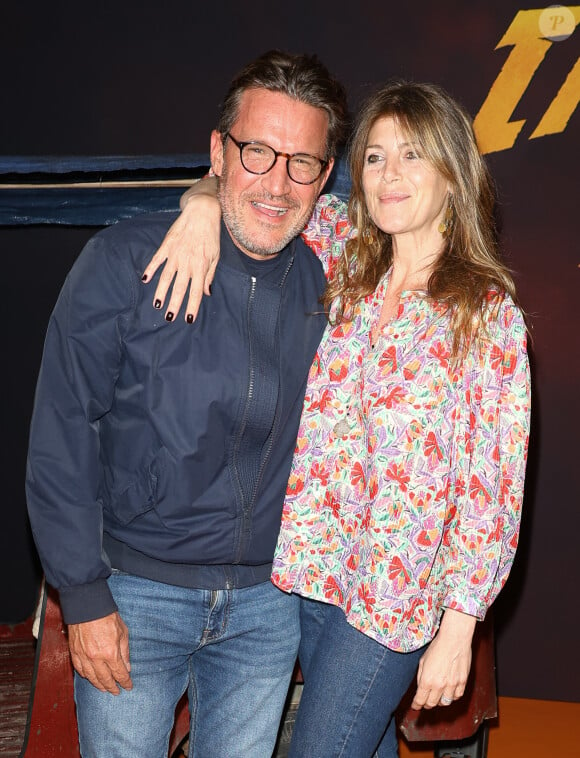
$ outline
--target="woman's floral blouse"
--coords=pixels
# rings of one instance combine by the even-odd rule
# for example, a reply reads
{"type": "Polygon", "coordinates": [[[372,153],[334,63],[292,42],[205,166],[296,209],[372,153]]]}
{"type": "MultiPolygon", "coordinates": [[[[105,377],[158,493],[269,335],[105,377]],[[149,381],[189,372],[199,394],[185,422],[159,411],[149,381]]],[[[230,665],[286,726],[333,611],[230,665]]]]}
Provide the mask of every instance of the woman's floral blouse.
{"type": "MultiPolygon", "coordinates": [[[[523,316],[510,299],[490,296],[486,314],[486,337],[454,367],[450,360],[449,320],[443,307],[419,292],[403,292],[396,317],[388,323],[374,346],[370,343],[370,330],[379,317],[389,273],[385,274],[376,291],[355,307],[353,321],[327,328],[310,373],[273,570],[273,580],[281,589],[342,607],[351,625],[395,651],[413,651],[434,637],[443,609],[452,608],[482,619],[507,578],[516,550],[522,501],[529,423],[530,387],[523,316]]],[[[344,204],[327,195],[320,202],[305,236],[328,270],[351,233],[344,204]]]]}

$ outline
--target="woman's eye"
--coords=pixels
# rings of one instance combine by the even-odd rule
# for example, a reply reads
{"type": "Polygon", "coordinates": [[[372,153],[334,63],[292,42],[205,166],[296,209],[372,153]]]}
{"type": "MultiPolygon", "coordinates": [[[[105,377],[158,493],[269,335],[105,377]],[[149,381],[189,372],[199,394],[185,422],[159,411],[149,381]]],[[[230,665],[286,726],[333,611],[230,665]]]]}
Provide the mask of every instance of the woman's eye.
{"type": "Polygon", "coordinates": [[[378,163],[382,159],[380,155],[376,154],[368,154],[366,158],[366,162],[369,164],[374,164],[378,163]]]}

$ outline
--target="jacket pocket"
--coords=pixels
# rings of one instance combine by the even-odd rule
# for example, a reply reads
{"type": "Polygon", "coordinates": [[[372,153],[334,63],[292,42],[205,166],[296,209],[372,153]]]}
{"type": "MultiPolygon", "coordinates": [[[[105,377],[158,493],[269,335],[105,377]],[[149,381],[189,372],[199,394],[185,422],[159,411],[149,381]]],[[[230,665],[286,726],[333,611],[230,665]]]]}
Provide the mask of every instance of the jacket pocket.
{"type": "Polygon", "coordinates": [[[135,474],[133,480],[120,486],[112,482],[112,486],[108,487],[108,504],[106,508],[119,523],[125,525],[156,507],[158,485],[160,468],[163,464],[161,450],[148,465],[135,474]]]}

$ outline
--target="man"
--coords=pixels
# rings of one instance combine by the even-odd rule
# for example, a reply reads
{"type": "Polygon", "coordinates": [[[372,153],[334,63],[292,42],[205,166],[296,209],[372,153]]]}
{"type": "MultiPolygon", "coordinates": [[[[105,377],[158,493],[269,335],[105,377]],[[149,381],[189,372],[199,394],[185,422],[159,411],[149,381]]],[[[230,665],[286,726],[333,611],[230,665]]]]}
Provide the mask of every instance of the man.
{"type": "Polygon", "coordinates": [[[298,598],[280,592],[268,581],[308,371],[326,322],[317,301],[325,285],[321,265],[298,237],[331,170],[346,111],[344,91],[316,59],[271,52],[248,65],[232,83],[211,141],[211,166],[219,179],[222,253],[209,299],[205,300],[194,324],[168,325],[151,306],[139,276],[176,215],[158,214],[133,219],[101,232],[90,241],[69,274],[49,324],[32,420],[26,492],[34,535],[48,581],[59,590],[75,673],[75,696],[82,756],[137,758],[166,756],[175,705],[187,688],[192,712],[190,750],[195,756],[261,758],[271,755],[299,641],[298,598]]]}

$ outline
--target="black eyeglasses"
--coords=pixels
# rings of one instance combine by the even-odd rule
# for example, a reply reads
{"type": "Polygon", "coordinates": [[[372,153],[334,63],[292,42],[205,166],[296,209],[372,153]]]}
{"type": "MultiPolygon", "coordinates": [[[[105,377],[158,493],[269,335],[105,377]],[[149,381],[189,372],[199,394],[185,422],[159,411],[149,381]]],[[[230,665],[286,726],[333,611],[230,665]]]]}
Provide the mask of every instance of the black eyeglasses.
{"type": "Polygon", "coordinates": [[[242,165],[248,172],[259,175],[268,173],[275,164],[279,156],[286,158],[286,164],[287,172],[291,180],[299,184],[306,185],[312,184],[319,178],[329,162],[312,155],[300,153],[290,154],[276,150],[265,144],[255,141],[239,142],[228,132],[225,136],[230,138],[240,151],[240,158],[242,165]]]}

